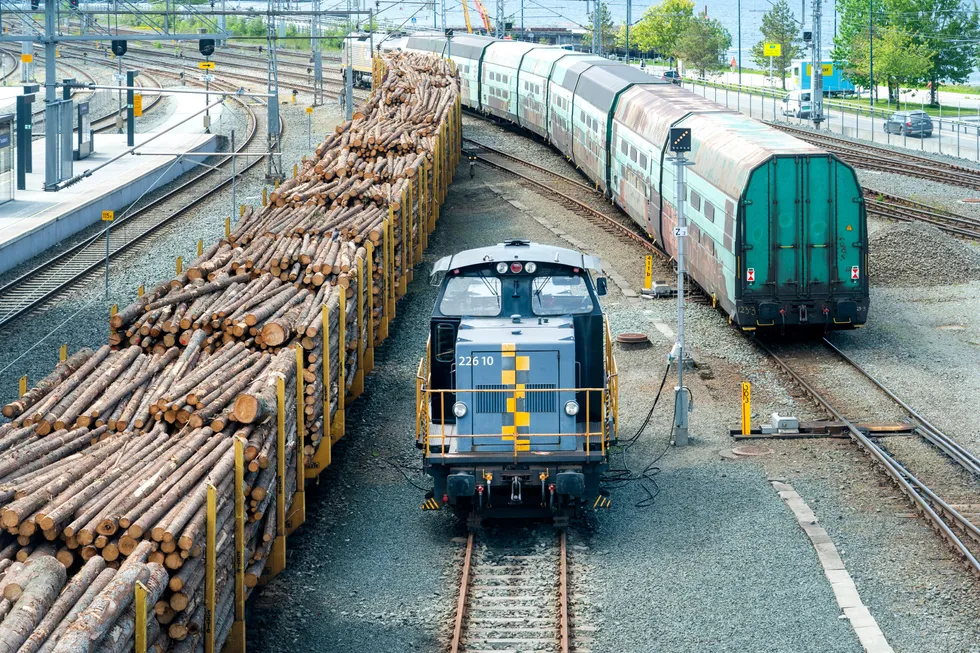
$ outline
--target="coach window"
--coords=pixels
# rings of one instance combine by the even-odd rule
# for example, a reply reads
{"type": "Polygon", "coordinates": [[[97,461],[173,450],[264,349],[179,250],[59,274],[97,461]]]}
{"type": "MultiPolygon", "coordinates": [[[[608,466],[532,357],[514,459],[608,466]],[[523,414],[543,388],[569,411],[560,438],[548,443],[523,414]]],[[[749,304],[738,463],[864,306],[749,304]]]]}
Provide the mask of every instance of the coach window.
{"type": "Polygon", "coordinates": [[[628,147],[629,147],[625,139],[621,139],[621,151],[624,156],[628,155],[628,147]]]}
{"type": "Polygon", "coordinates": [[[704,211],[706,218],[713,222],[714,222],[715,209],[713,205],[709,202],[705,202],[704,211]]]}
{"type": "Polygon", "coordinates": [[[694,210],[700,211],[701,207],[701,198],[699,194],[692,190],[690,194],[690,201],[692,206],[694,210]]]}
{"type": "Polygon", "coordinates": [[[630,158],[635,164],[637,161],[637,151],[634,146],[633,148],[631,145],[630,150],[630,158]]]}
{"type": "Polygon", "coordinates": [[[647,168],[648,161],[646,155],[642,153],[640,153],[639,158],[640,167],[646,170],[647,168]]]}

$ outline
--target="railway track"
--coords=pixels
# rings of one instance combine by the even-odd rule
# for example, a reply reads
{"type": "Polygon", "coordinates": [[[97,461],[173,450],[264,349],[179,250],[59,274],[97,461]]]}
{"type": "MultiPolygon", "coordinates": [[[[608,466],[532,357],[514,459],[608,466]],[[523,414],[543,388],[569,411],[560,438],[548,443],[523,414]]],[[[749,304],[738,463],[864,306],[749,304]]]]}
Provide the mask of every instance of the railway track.
{"type": "Polygon", "coordinates": [[[512,653],[539,652],[568,653],[570,649],[569,584],[569,571],[566,534],[561,530],[557,537],[544,544],[539,537],[525,537],[501,546],[477,546],[472,531],[467,538],[451,643],[450,653],[488,653],[492,651],[512,653]]]}
{"type": "MultiPolygon", "coordinates": [[[[106,231],[102,230],[52,258],[0,288],[0,326],[7,324],[26,312],[55,298],[65,290],[105,264],[106,256],[106,231]]],[[[213,177],[216,171],[230,168],[231,156],[224,156],[215,165],[215,169],[207,168],[185,181],[168,193],[131,212],[127,212],[116,219],[109,230],[109,258],[116,257],[175,219],[195,209],[201,201],[216,194],[231,183],[231,177],[222,175],[218,181],[201,191],[200,186],[213,177]],[[181,199],[175,209],[167,205],[193,191],[189,199],[181,199]]],[[[263,160],[262,154],[266,148],[264,141],[255,135],[265,133],[265,112],[254,112],[244,100],[231,96],[231,100],[239,103],[249,115],[249,131],[237,149],[237,153],[255,152],[256,156],[237,168],[238,178],[263,160]]],[[[284,123],[280,117],[280,129],[284,130],[284,123]]]]}
{"type": "Polygon", "coordinates": [[[900,221],[916,221],[932,225],[942,231],[958,237],[980,240],[980,219],[949,212],[899,197],[882,193],[866,187],[864,191],[867,209],[869,214],[900,221]]]}
{"type": "Polygon", "coordinates": [[[827,134],[817,134],[811,131],[792,127],[777,122],[766,122],[769,126],[791,134],[801,140],[820,147],[840,156],[844,161],[859,168],[887,172],[896,172],[896,167],[900,167],[900,174],[904,175],[972,189],[980,190],[980,170],[908,153],[897,152],[891,149],[870,144],[859,143],[827,134]]]}
{"type": "Polygon", "coordinates": [[[4,74],[0,78],[0,82],[6,85],[10,82],[13,75],[19,71],[20,61],[14,54],[5,50],[0,50],[0,59],[4,59],[9,60],[10,64],[9,66],[5,61],[3,65],[4,74]]]}
{"type": "Polygon", "coordinates": [[[561,204],[608,232],[628,238],[665,259],[669,258],[666,254],[624,220],[624,214],[614,208],[610,211],[602,211],[561,190],[542,178],[542,175],[567,185],[579,193],[588,193],[589,197],[605,200],[595,187],[469,138],[463,138],[464,142],[470,143],[477,147],[467,149],[479,162],[490,168],[503,171],[538,189],[558,199],[561,204]],[[519,164],[532,171],[534,176],[518,171],[494,159],[502,159],[519,164]]]}
{"type": "Polygon", "coordinates": [[[833,419],[842,423],[852,439],[871,456],[873,460],[912,502],[927,521],[948,543],[974,574],[980,572],[980,458],[942,431],[825,337],[821,344],[856,375],[869,383],[898,410],[904,413],[922,440],[899,438],[888,440],[870,437],[844,416],[831,400],[823,393],[794,366],[796,353],[780,354],[759,339],[754,339],[755,344],[800,386],[833,419]]]}

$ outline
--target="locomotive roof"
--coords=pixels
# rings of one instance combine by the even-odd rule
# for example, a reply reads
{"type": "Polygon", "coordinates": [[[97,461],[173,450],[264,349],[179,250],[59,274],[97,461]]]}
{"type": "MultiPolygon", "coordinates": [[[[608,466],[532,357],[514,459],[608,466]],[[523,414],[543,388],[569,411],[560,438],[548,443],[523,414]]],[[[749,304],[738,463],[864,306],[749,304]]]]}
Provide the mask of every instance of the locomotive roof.
{"type": "Polygon", "coordinates": [[[526,240],[511,240],[492,246],[465,250],[438,260],[433,267],[432,273],[433,277],[448,270],[468,267],[490,262],[511,261],[550,263],[592,270],[601,270],[601,262],[599,258],[581,253],[575,250],[534,243],[526,240]]]}

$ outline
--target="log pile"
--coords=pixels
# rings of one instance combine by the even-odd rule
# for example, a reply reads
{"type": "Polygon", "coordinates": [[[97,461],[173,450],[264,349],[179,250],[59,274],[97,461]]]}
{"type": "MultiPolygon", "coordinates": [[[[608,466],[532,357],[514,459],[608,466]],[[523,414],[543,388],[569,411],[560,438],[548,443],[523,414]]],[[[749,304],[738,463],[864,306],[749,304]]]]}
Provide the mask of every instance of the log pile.
{"type": "Polygon", "coordinates": [[[148,641],[159,651],[196,651],[202,646],[205,612],[204,588],[208,485],[217,487],[215,635],[219,644],[228,636],[233,620],[234,471],[236,438],[244,450],[245,584],[251,592],[264,572],[277,534],[278,422],[284,422],[285,504],[288,510],[300,485],[296,464],[309,463],[329,435],[345,397],[364,367],[365,351],[380,339],[379,330],[423,235],[436,176],[437,137],[457,108],[458,81],[447,62],[426,55],[397,54],[388,59],[384,77],[367,103],[320,144],[296,177],[278,185],[266,206],[247,209],[227,237],[209,247],[176,278],[160,283],[111,317],[109,344],[79,350],[3,411],[0,434],[0,652],[131,651],[134,634],[133,584],[138,580],[148,587],[152,610],[148,641]]]}

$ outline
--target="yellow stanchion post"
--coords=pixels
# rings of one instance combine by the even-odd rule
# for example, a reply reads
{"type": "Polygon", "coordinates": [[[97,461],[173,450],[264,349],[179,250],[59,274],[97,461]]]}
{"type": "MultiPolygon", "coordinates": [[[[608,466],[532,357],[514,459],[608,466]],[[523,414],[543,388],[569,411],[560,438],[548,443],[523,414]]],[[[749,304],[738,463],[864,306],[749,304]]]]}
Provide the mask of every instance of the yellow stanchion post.
{"type": "Polygon", "coordinates": [[[367,300],[366,313],[368,321],[368,336],[365,344],[364,363],[364,374],[370,373],[374,367],[375,326],[374,309],[373,277],[374,263],[374,245],[369,239],[366,243],[367,258],[366,271],[366,296],[367,300]]]}
{"type": "Polygon", "coordinates": [[[244,441],[239,437],[235,437],[234,442],[235,467],[234,504],[235,528],[234,575],[234,619],[228,639],[222,649],[222,653],[245,653],[246,648],[245,635],[245,586],[244,579],[246,566],[245,557],[245,499],[243,491],[245,466],[244,459],[244,441]]]}
{"type": "MultiPolygon", "coordinates": [[[[424,195],[422,189],[424,186],[421,175],[417,175],[419,189],[415,193],[418,199],[417,206],[418,206],[417,217],[414,223],[417,231],[413,256],[413,266],[422,261],[423,241],[425,235],[427,223],[425,213],[425,208],[422,199],[424,195]]],[[[414,279],[414,269],[411,278],[414,279]]]]}
{"type": "Polygon", "coordinates": [[[423,213],[422,219],[424,224],[424,228],[421,240],[423,248],[427,249],[428,245],[428,237],[431,230],[431,208],[429,202],[429,193],[427,192],[428,166],[427,160],[423,159],[421,174],[420,207],[423,213]]]}
{"type": "Polygon", "coordinates": [[[363,392],[364,374],[364,344],[365,340],[362,336],[365,319],[364,311],[365,307],[364,258],[357,258],[357,285],[356,330],[357,362],[357,369],[351,384],[350,397],[352,401],[360,396],[363,392]]]}
{"type": "Polygon", "coordinates": [[[205,653],[214,653],[215,645],[215,614],[216,592],[216,526],[217,504],[217,488],[212,484],[208,482],[207,487],[206,517],[205,588],[204,643],[205,653]]]}
{"type": "Polygon", "coordinates": [[[230,217],[226,217],[225,224],[225,238],[229,238],[231,234],[231,221],[230,217]]]}
{"type": "Polygon", "coordinates": [[[293,177],[294,179],[297,178],[298,172],[298,165],[294,163],[293,170],[293,177]]]}
{"type": "Polygon", "coordinates": [[[380,345],[388,336],[389,314],[387,304],[388,284],[387,280],[390,267],[389,265],[390,261],[388,255],[388,223],[386,220],[382,227],[383,236],[381,244],[382,274],[382,279],[384,286],[381,296],[379,298],[379,306],[381,313],[379,328],[375,344],[380,345]]]}
{"type": "Polygon", "coordinates": [[[239,217],[243,217],[245,212],[245,205],[246,204],[242,203],[239,208],[239,217]]]}
{"type": "Polygon", "coordinates": [[[338,391],[338,403],[334,421],[331,432],[331,442],[337,442],[345,435],[345,410],[347,389],[346,384],[346,320],[347,310],[346,293],[342,291],[339,294],[338,346],[338,377],[337,381],[338,391]]]}
{"type": "Polygon", "coordinates": [[[118,304],[113,304],[110,308],[110,316],[113,316],[117,314],[118,310],[118,304]]]}
{"type": "Polygon", "coordinates": [[[308,479],[316,476],[332,462],[332,450],[330,404],[329,390],[331,386],[329,371],[330,360],[329,355],[329,313],[326,305],[321,305],[321,334],[322,342],[321,367],[322,381],[324,389],[322,404],[323,422],[323,436],[310,464],[306,469],[305,475],[308,479]]]}
{"type": "Polygon", "coordinates": [[[19,378],[19,393],[18,398],[23,397],[27,393],[28,387],[28,378],[26,374],[19,378]]]}
{"type": "Polygon", "coordinates": [[[653,257],[650,255],[646,255],[645,260],[644,289],[650,290],[652,286],[653,262],[653,257]]]}
{"type": "Polygon", "coordinates": [[[291,511],[286,520],[287,535],[291,534],[305,522],[305,471],[305,394],[304,371],[304,351],[302,347],[297,345],[295,349],[296,357],[296,425],[297,432],[296,443],[297,450],[296,470],[296,492],[294,496],[291,511]]]}
{"type": "MultiPolygon", "coordinates": [[[[409,222],[410,218],[406,219],[406,190],[403,188],[401,196],[401,212],[400,219],[402,235],[401,252],[401,264],[402,274],[399,280],[397,297],[399,298],[405,295],[407,291],[407,277],[409,273],[409,247],[408,243],[409,229],[409,222]]],[[[409,206],[408,212],[410,216],[411,211],[409,206]]]]}
{"type": "Polygon", "coordinates": [[[385,241],[388,252],[389,260],[390,264],[388,268],[389,279],[386,285],[387,299],[387,312],[389,315],[389,322],[393,321],[396,316],[395,298],[396,293],[395,282],[395,265],[394,242],[394,212],[393,208],[389,206],[389,216],[385,241]]]}
{"type": "Polygon", "coordinates": [[[747,436],[751,436],[751,383],[746,381],[741,383],[742,407],[742,435],[747,436]]]}
{"type": "Polygon", "coordinates": [[[178,256],[176,260],[176,275],[179,276],[182,274],[183,265],[183,261],[182,256],[178,256]]]}
{"type": "Polygon", "coordinates": [[[142,298],[145,293],[145,285],[140,285],[137,289],[137,294],[138,298],[142,298]]]}
{"type": "Polygon", "coordinates": [[[267,205],[268,201],[268,191],[267,187],[263,187],[261,203],[263,207],[267,205]]]}
{"type": "Polygon", "coordinates": [[[406,289],[402,291],[404,293],[407,289],[407,284],[413,280],[413,268],[416,261],[414,247],[415,218],[414,201],[415,197],[414,186],[414,182],[410,181],[407,185],[404,195],[407,199],[407,204],[403,204],[403,216],[405,213],[405,208],[407,205],[407,220],[403,220],[403,245],[405,249],[403,251],[406,266],[403,270],[403,277],[406,289]]]}
{"type": "Polygon", "coordinates": [[[199,239],[197,243],[197,256],[201,256],[203,253],[203,239],[199,239]]]}
{"type": "Polygon", "coordinates": [[[68,354],[68,347],[67,343],[63,343],[59,349],[59,362],[63,362],[67,360],[68,354]]]}
{"type": "Polygon", "coordinates": [[[147,641],[147,597],[148,591],[145,585],[138,580],[135,584],[134,593],[135,624],[134,625],[134,643],[135,653],[146,653],[148,644],[147,641]]]}
{"type": "Polygon", "coordinates": [[[260,582],[265,584],[285,568],[286,558],[285,474],[285,382],[281,376],[277,381],[277,450],[276,507],[276,536],[260,582]]]}

